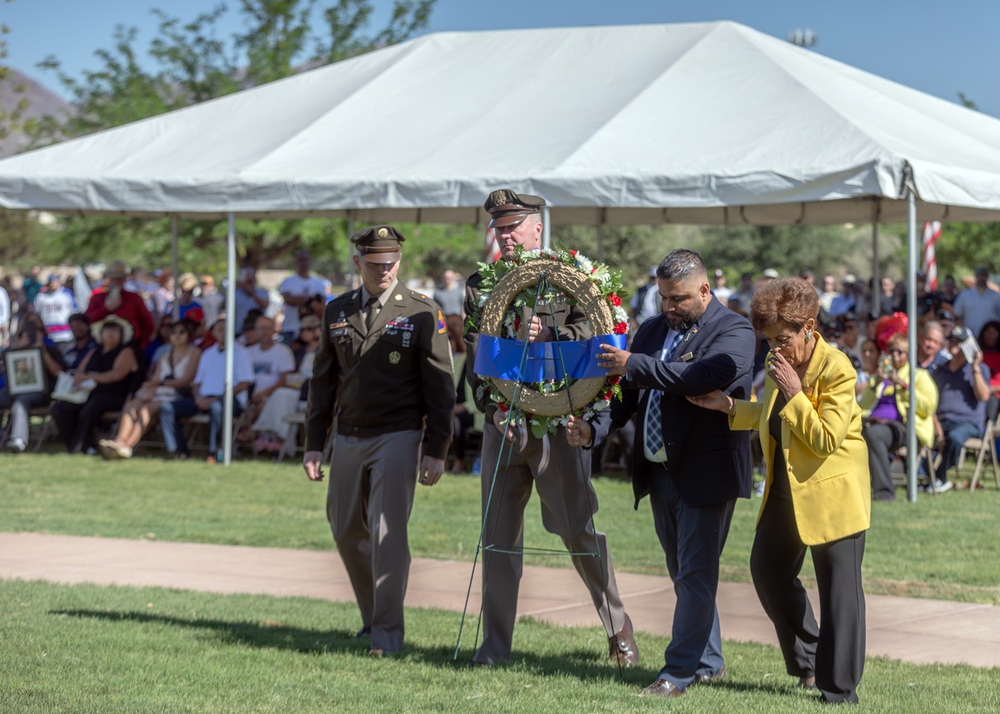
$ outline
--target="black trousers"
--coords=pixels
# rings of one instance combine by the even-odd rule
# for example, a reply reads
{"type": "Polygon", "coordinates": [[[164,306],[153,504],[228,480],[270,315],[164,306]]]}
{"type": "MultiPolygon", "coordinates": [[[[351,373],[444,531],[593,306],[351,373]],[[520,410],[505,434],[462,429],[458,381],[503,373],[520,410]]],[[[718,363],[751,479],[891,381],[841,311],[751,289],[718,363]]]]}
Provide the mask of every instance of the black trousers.
{"type": "Polygon", "coordinates": [[[104,413],[121,410],[125,398],[121,396],[91,393],[86,402],[81,405],[63,401],[54,401],[51,408],[51,414],[69,453],[80,453],[96,447],[93,435],[95,427],[104,413]]]}
{"type": "Polygon", "coordinates": [[[863,435],[868,447],[870,473],[874,499],[882,500],[895,500],[895,487],[892,481],[890,466],[891,462],[891,454],[905,445],[906,433],[904,425],[899,422],[887,422],[883,423],[867,422],[863,428],[863,435]]]}
{"type": "Polygon", "coordinates": [[[759,524],[751,553],[751,573],[758,596],[765,611],[774,624],[788,674],[799,677],[815,676],[817,686],[825,700],[832,702],[858,702],[857,687],[863,672],[866,645],[865,604],[861,574],[865,537],[863,532],[829,543],[811,546],[820,599],[822,626],[818,626],[807,594],[799,578],[807,547],[799,538],[791,503],[784,498],[768,499],[759,524]]]}

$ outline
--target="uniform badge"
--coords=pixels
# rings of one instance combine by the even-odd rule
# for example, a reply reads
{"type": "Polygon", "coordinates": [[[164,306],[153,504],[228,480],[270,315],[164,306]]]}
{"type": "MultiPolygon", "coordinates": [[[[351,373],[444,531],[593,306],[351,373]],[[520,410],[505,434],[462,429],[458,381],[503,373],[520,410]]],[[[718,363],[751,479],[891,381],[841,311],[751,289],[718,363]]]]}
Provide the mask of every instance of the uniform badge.
{"type": "Polygon", "coordinates": [[[401,358],[400,352],[396,351],[392,351],[389,355],[388,359],[391,364],[395,365],[399,363],[401,358]]]}
{"type": "Polygon", "coordinates": [[[495,206],[500,206],[504,205],[508,202],[507,199],[506,192],[502,190],[498,190],[493,193],[493,202],[495,206]]]}
{"type": "Polygon", "coordinates": [[[396,294],[394,298],[397,301],[402,301],[403,298],[402,295],[398,294],[396,294]]]}
{"type": "Polygon", "coordinates": [[[402,337],[402,345],[405,349],[410,347],[411,336],[413,334],[409,331],[404,331],[402,337]]]}
{"type": "Polygon", "coordinates": [[[380,238],[387,238],[389,234],[388,229],[384,228],[380,228],[377,232],[377,236],[380,238]]]}
{"type": "Polygon", "coordinates": [[[442,311],[440,309],[438,312],[438,334],[445,333],[447,330],[446,322],[442,311]]]}

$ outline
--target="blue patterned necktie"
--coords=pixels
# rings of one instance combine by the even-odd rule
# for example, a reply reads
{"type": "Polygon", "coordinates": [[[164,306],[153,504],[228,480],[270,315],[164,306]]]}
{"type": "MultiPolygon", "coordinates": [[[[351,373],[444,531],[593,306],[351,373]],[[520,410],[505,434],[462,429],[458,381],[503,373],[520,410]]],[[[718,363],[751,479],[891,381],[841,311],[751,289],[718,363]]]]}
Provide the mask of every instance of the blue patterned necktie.
{"type": "MultiPolygon", "coordinates": [[[[647,406],[645,438],[649,453],[654,455],[662,449],[664,445],[663,439],[661,406],[660,399],[662,393],[658,390],[650,390],[647,406]]],[[[678,332],[671,342],[670,346],[664,354],[663,361],[670,361],[674,352],[680,344],[686,333],[678,332]]]]}

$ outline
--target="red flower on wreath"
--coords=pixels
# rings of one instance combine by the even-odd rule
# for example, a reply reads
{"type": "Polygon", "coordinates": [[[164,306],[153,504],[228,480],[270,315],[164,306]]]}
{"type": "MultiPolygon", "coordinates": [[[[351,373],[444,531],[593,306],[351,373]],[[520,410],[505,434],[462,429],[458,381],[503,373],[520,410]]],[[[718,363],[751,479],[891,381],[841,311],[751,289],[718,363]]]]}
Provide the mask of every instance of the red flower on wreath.
{"type": "Polygon", "coordinates": [[[515,316],[514,321],[514,327],[515,331],[519,330],[520,328],[521,323],[521,319],[519,316],[515,316]]]}
{"type": "Polygon", "coordinates": [[[616,294],[613,293],[608,296],[609,301],[616,307],[621,305],[622,301],[620,297],[616,294]]]}
{"type": "Polygon", "coordinates": [[[577,251],[575,250],[570,250],[569,252],[571,256],[575,258],[577,254],[577,251]]]}
{"type": "Polygon", "coordinates": [[[509,405],[504,402],[499,402],[498,405],[498,409],[503,413],[504,413],[508,412],[510,408],[509,405]]]}
{"type": "Polygon", "coordinates": [[[621,376],[619,375],[614,375],[608,378],[608,383],[612,385],[618,384],[621,380],[621,376]]]}
{"type": "Polygon", "coordinates": [[[626,334],[628,330],[628,326],[625,322],[621,322],[614,325],[614,334],[626,334]]]}

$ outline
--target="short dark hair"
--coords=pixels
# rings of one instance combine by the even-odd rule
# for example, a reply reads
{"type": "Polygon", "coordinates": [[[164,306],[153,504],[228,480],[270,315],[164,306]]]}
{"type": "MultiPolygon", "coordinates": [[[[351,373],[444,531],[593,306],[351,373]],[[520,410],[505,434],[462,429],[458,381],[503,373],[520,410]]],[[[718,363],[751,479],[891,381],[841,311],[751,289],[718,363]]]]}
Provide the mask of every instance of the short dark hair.
{"type": "Polygon", "coordinates": [[[91,324],[90,319],[83,313],[77,312],[71,314],[67,320],[67,324],[74,322],[83,322],[88,328],[91,324]]]}
{"type": "Polygon", "coordinates": [[[707,270],[701,257],[697,252],[685,249],[679,249],[673,251],[663,259],[657,268],[657,278],[674,281],[694,275],[704,276],[707,281],[707,270]]]}

